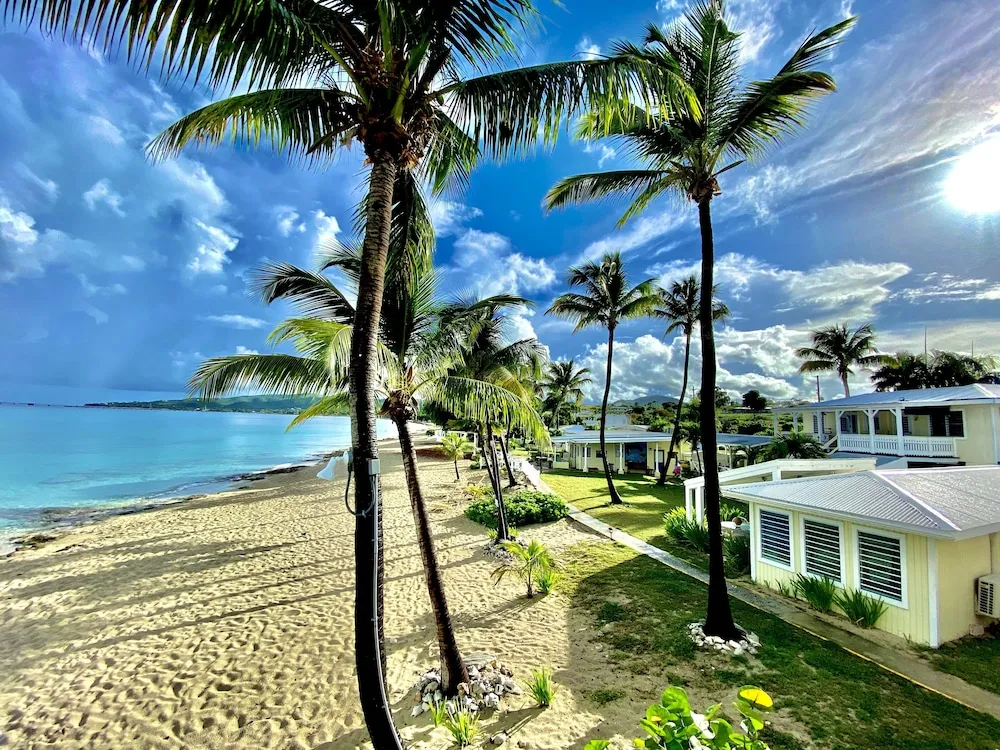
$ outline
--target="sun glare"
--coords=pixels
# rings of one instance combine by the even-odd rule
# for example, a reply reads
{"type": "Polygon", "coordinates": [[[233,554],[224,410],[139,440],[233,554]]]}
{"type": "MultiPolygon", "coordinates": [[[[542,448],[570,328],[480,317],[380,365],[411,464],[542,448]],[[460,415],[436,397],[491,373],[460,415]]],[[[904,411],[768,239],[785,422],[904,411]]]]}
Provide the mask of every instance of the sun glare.
{"type": "Polygon", "coordinates": [[[944,185],[944,191],[949,201],[957,208],[967,213],[982,214],[1000,212],[1000,137],[995,137],[974,147],[958,158],[944,185]]]}

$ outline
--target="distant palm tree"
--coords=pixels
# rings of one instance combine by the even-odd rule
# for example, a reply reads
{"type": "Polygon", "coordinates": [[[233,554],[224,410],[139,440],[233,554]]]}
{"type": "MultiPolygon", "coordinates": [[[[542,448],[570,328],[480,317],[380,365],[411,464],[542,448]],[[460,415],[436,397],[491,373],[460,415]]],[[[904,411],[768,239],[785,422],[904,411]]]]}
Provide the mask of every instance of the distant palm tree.
{"type": "Polygon", "coordinates": [[[454,466],[456,478],[456,482],[460,481],[460,476],[458,466],[458,461],[462,459],[469,453],[475,450],[475,446],[462,434],[458,433],[452,433],[446,435],[442,440],[441,447],[446,457],[454,462],[454,466]]]}
{"type": "Polygon", "coordinates": [[[698,463],[699,474],[704,474],[701,455],[699,449],[699,445],[702,437],[701,426],[698,420],[685,420],[680,423],[679,428],[679,439],[686,440],[690,444],[692,452],[698,463]]]}
{"type": "MultiPolygon", "coordinates": [[[[589,140],[611,137],[642,163],[642,168],[576,175],[562,180],[547,194],[546,205],[553,208],[615,196],[629,200],[621,225],[641,213],[663,193],[679,195],[697,204],[701,234],[701,280],[703,291],[714,288],[714,241],[711,217],[711,201],[722,193],[718,177],[748,160],[757,159],[804,124],[809,105],[820,96],[835,90],[833,77],[813,66],[825,59],[855,21],[852,17],[804,39],[773,78],[744,83],[739,34],[729,27],[723,0],[700,0],[667,31],[650,23],[643,46],[622,42],[615,45],[611,58],[640,64],[645,80],[666,81],[679,77],[687,83],[688,105],[680,110],[666,106],[646,109],[629,101],[616,108],[596,108],[581,120],[577,135],[589,140]]],[[[705,498],[710,540],[710,581],[705,633],[729,638],[739,636],[729,606],[722,541],[714,405],[710,398],[702,401],[702,438],[705,460],[705,498]]],[[[701,294],[702,393],[713,393],[716,385],[716,359],[711,294],[701,294]]]]}
{"type": "MultiPolygon", "coordinates": [[[[679,434],[679,429],[688,380],[691,343],[692,335],[700,314],[700,282],[694,274],[684,279],[673,282],[670,289],[662,292],[661,306],[654,310],[653,316],[669,321],[664,335],[680,330],[685,337],[685,349],[682,382],[679,397],[677,402],[671,439],[666,459],[660,470],[659,484],[665,483],[669,461],[675,450],[679,434]]],[[[724,302],[715,300],[713,307],[713,320],[720,323],[730,315],[730,311],[724,302]]],[[[713,288],[713,297],[717,290],[713,288]]]]}
{"type": "Polygon", "coordinates": [[[877,391],[887,391],[917,389],[929,387],[931,377],[927,363],[922,355],[914,355],[910,352],[902,351],[892,355],[883,355],[883,362],[872,374],[871,379],[877,391]]]}
{"type": "Polygon", "coordinates": [[[845,396],[850,397],[848,377],[855,372],[852,367],[872,368],[884,362],[884,355],[880,354],[876,348],[874,330],[871,324],[865,324],[850,332],[844,323],[820,329],[812,332],[812,346],[798,348],[795,355],[806,360],[799,368],[800,373],[835,371],[841,379],[845,396]]]}
{"type": "Polygon", "coordinates": [[[821,444],[811,435],[798,430],[784,435],[776,437],[769,443],[764,446],[763,459],[768,460],[783,459],[787,458],[796,459],[810,459],[827,458],[828,454],[821,444]]]}
{"type": "Polygon", "coordinates": [[[932,354],[929,366],[931,387],[945,387],[966,385],[989,380],[991,373],[997,368],[997,358],[990,356],[974,356],[945,351],[935,350],[932,354]]]}
{"type": "Polygon", "coordinates": [[[581,266],[568,269],[568,284],[580,288],[586,293],[571,292],[558,296],[546,312],[575,321],[577,331],[589,326],[602,326],[608,330],[608,343],[606,363],[606,375],[600,417],[600,443],[603,466],[609,491],[611,504],[622,504],[622,500],[614,484],[608,460],[605,439],[607,409],[611,384],[615,330],[620,322],[650,315],[659,300],[659,292],[650,278],[633,287],[629,286],[628,279],[620,252],[606,253],[600,263],[591,261],[581,266]]]}
{"type": "Polygon", "coordinates": [[[566,361],[555,361],[549,363],[544,377],[540,384],[545,391],[547,400],[553,411],[553,428],[559,430],[559,413],[565,404],[570,403],[579,405],[582,401],[584,395],[583,388],[592,382],[589,368],[576,368],[573,359],[566,361]]]}

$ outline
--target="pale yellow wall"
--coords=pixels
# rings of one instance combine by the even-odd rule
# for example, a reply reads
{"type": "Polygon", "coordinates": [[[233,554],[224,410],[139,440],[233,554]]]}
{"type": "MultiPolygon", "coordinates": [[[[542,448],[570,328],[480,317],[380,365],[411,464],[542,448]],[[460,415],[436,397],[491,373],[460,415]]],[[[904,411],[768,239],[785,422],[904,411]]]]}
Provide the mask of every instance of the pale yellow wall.
{"type": "MultiPolygon", "coordinates": [[[[970,465],[996,465],[996,459],[994,443],[995,436],[991,417],[991,413],[999,407],[988,405],[976,405],[961,408],[964,413],[965,438],[956,438],[955,441],[959,459],[970,465]]],[[[1000,427],[1000,414],[996,420],[999,429],[1000,427]]]]}
{"type": "MultiPolygon", "coordinates": [[[[919,535],[904,534],[905,541],[906,595],[905,607],[888,602],[886,612],[879,621],[877,628],[923,644],[930,643],[930,602],[928,585],[927,538],[919,535]]],[[[793,552],[792,571],[768,563],[759,557],[759,539],[753,540],[756,559],[755,580],[776,589],[778,581],[788,584],[794,579],[796,574],[804,572],[802,562],[801,513],[794,511],[787,511],[754,503],[750,508],[756,535],[759,524],[758,508],[763,508],[790,514],[793,552]]],[[[844,540],[846,577],[844,583],[846,588],[857,588],[855,525],[849,522],[842,522],[844,540]]],[[[863,528],[877,532],[881,530],[878,526],[864,524],[863,528]]],[[[808,513],[809,517],[823,519],[822,513],[808,513]]]]}
{"type": "Polygon", "coordinates": [[[957,541],[936,541],[938,566],[938,635],[941,643],[968,635],[970,627],[979,621],[982,625],[988,622],[975,616],[975,582],[978,577],[991,572],[991,538],[999,535],[992,535],[957,541]]]}

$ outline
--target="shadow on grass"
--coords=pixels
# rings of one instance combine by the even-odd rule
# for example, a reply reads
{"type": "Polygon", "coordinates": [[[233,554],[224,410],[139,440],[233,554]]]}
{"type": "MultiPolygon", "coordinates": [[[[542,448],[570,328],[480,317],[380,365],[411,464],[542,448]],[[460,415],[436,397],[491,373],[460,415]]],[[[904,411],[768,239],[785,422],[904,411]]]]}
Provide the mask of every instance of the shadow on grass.
{"type": "MultiPolygon", "coordinates": [[[[705,586],[650,559],[616,545],[586,544],[570,549],[565,556],[567,585],[574,605],[589,613],[600,630],[599,639],[609,647],[612,664],[629,673],[662,676],[663,685],[680,683],[725,705],[741,685],[755,684],[770,692],[780,713],[768,739],[773,750],[783,750],[819,746],[843,749],[954,750],[998,748],[1000,722],[931,692],[848,653],[835,644],[810,635],[773,616],[735,601],[732,608],[737,622],[760,636],[763,645],[757,657],[711,657],[697,652],[685,633],[687,624],[703,617],[707,594],[705,586]],[[794,728],[792,722],[812,740],[806,743],[782,730],[794,728]]],[[[649,695],[650,704],[659,696],[649,695]]]]}

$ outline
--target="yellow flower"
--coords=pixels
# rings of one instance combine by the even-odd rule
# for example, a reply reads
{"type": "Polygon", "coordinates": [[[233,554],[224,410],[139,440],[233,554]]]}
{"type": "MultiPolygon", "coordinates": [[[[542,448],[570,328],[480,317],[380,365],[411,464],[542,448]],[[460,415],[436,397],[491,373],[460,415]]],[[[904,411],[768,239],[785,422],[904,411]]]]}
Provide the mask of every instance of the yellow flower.
{"type": "Polygon", "coordinates": [[[767,693],[758,688],[748,688],[743,690],[739,694],[740,698],[753,705],[767,709],[773,707],[773,701],[767,693]]]}

